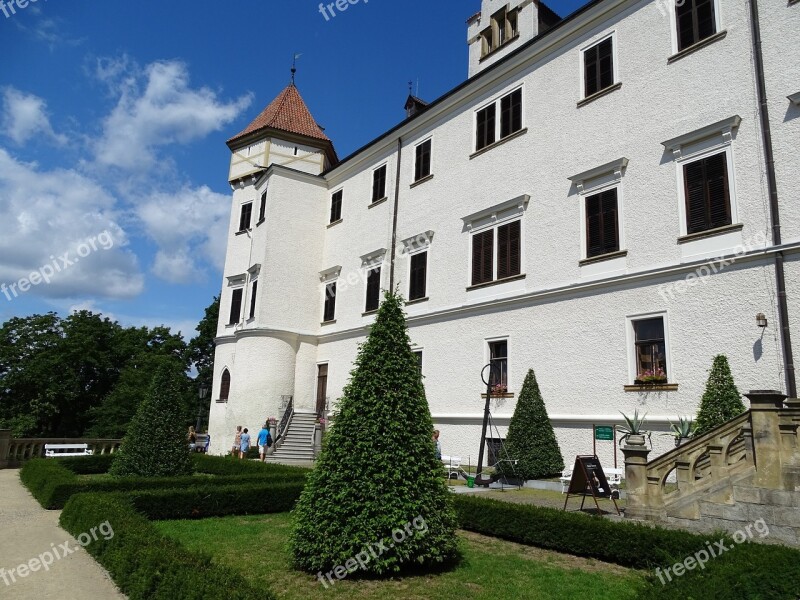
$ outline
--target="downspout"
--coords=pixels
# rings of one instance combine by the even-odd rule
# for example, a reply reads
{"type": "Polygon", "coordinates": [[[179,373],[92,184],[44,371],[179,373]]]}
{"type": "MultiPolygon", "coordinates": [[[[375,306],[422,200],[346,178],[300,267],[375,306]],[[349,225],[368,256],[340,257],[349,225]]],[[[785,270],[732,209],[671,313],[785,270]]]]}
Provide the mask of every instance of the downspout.
{"type": "MultiPolygon", "coordinates": [[[[772,225],[772,240],[774,246],[780,246],[782,242],[774,154],[768,108],[762,49],[762,43],[758,5],[758,0],[750,0],[751,27],[759,108],[768,185],[770,214],[772,225]]],[[[791,398],[797,398],[796,378],[793,360],[785,279],[784,253],[778,250],[775,254],[775,266],[778,307],[780,322],[780,335],[784,362],[787,394],[791,398]]]]}
{"type": "Polygon", "coordinates": [[[399,201],[400,180],[401,170],[402,144],[402,138],[399,137],[397,143],[397,163],[393,214],[392,231],[391,245],[389,250],[391,254],[390,261],[390,275],[389,290],[392,294],[394,291],[396,251],[395,250],[396,244],[399,201]]]}

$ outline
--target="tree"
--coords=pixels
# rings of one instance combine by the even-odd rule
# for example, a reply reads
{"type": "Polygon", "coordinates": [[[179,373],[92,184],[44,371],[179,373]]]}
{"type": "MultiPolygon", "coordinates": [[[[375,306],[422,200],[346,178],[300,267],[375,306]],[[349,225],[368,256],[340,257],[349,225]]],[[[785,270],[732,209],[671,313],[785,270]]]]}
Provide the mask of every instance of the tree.
{"type": "Polygon", "coordinates": [[[219,317],[220,296],[216,296],[213,301],[205,310],[205,314],[196,328],[198,335],[189,342],[187,349],[187,360],[197,369],[196,385],[205,384],[210,388],[213,380],[213,370],[215,349],[216,345],[214,340],[216,336],[219,317]]]}
{"type": "Polygon", "coordinates": [[[428,530],[424,533],[413,527],[402,543],[394,543],[377,557],[371,557],[360,573],[378,575],[401,572],[414,567],[432,567],[453,559],[456,554],[456,518],[432,439],[433,424],[415,357],[411,350],[400,296],[387,292],[367,341],[362,344],[338,407],[339,411],[322,452],[294,511],[295,521],[291,539],[295,564],[305,570],[326,572],[349,561],[372,544],[391,539],[393,533],[415,519],[423,519],[428,530]]]}
{"type": "Polygon", "coordinates": [[[139,406],[110,471],[111,475],[119,477],[133,476],[156,477],[165,477],[191,474],[193,470],[180,398],[182,392],[179,375],[174,365],[167,364],[160,367],[154,377],[148,395],[139,406]]]}
{"type": "Polygon", "coordinates": [[[500,471],[504,476],[520,478],[524,480],[546,478],[560,473],[564,468],[564,461],[533,370],[531,368],[527,374],[510,423],[505,445],[510,459],[518,461],[516,465],[505,462],[501,463],[500,471]]]}
{"type": "Polygon", "coordinates": [[[695,429],[694,436],[699,436],[745,412],[746,408],[742,401],[741,396],[734,382],[727,357],[723,355],[718,355],[714,359],[695,422],[695,429]]]}

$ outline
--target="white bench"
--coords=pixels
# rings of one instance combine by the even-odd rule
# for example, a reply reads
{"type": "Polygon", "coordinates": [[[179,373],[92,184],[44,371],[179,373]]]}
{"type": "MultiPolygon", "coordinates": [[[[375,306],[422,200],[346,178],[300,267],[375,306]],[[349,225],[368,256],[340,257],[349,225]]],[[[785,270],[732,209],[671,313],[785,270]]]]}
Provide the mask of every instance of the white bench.
{"type": "MultiPolygon", "coordinates": [[[[612,492],[614,490],[619,491],[619,487],[622,481],[625,477],[625,470],[618,468],[603,469],[612,492]]],[[[560,480],[562,487],[562,494],[567,492],[572,476],[572,469],[565,469],[562,473],[560,480]]]]}
{"type": "Polygon", "coordinates": [[[45,444],[45,456],[50,458],[57,457],[63,457],[86,456],[93,454],[93,450],[89,448],[89,444],[83,443],[85,444],[45,444]]]}
{"type": "Polygon", "coordinates": [[[448,479],[457,479],[461,471],[461,457],[455,456],[445,456],[443,455],[441,459],[444,467],[447,472],[448,479]]]}

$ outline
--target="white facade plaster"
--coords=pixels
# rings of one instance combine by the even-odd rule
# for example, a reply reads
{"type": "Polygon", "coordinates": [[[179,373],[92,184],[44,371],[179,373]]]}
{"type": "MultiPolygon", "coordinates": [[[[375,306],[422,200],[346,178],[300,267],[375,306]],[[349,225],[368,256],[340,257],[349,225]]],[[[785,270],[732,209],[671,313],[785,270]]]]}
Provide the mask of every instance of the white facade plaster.
{"type": "MultiPolygon", "coordinates": [[[[412,343],[422,348],[426,395],[446,454],[477,458],[483,404],[480,372],[487,359],[487,339],[507,337],[509,345],[509,391],[518,394],[528,368],[534,368],[566,461],[593,451],[592,426],[622,423],[620,412],[648,411],[654,432],[666,432],[679,415],[695,415],[714,355],[727,353],[739,390],[784,388],[763,148],[754,80],[748,6],[719,0],[725,37],[668,64],[674,52],[671,20],[652,3],[605,0],[429,107],[425,112],[334,168],[315,177],[275,166],[256,184],[248,180],[234,190],[215,370],[215,394],[224,364],[230,366],[233,384],[228,405],[211,405],[212,452],[223,452],[236,424],[257,428],[266,416],[276,416],[281,394],[294,394],[299,410],[314,410],[317,364],[329,364],[327,395],[335,408],[373,315],[364,315],[367,270],[363,259],[385,248],[381,285],[389,287],[391,257],[395,253],[395,285],[407,297],[409,261],[402,242],[429,231],[427,300],[407,307],[412,343]],[[716,148],[728,151],[734,220],[741,230],[683,243],[677,241],[685,233],[681,161],[716,148]],[[523,279],[469,291],[470,231],[488,223],[463,219],[524,196],[530,198],[518,214],[522,221],[523,279]],[[622,257],[581,267],[585,254],[582,193],[573,176],[622,159],[627,163],[612,173],[588,173],[582,192],[618,185],[622,257]],[[658,313],[667,315],[670,382],[679,384],[677,392],[625,392],[632,382],[630,317],[658,313]],[[522,85],[524,133],[475,155],[474,111],[522,85]],[[581,106],[580,50],[613,32],[620,88],[581,106]],[[228,278],[243,273],[260,263],[257,318],[236,327],[226,326],[230,303],[228,278]],[[254,200],[254,224],[263,187],[268,189],[267,219],[249,235],[236,235],[241,202],[254,200]],[[742,119],[731,131],[682,144],[679,156],[661,144],[737,115],[742,119]],[[414,186],[414,146],[432,136],[432,178],[414,186]],[[337,282],[335,322],[321,325],[325,285],[334,276],[337,282]],[[387,200],[371,207],[373,169],[386,163],[387,200]],[[343,190],[341,221],[329,227],[331,192],[343,190]],[[391,243],[399,141],[401,152],[396,240],[391,243]],[[704,260],[743,252],[735,264],[708,266],[704,260]],[[770,325],[762,332],[754,323],[757,312],[766,314],[770,325]]],[[[800,6],[777,3],[762,7],[765,61],[776,159],[792,333],[800,326],[800,205],[797,201],[800,112],[786,97],[798,91],[800,6]]],[[[497,425],[504,436],[515,402],[514,398],[492,403],[497,425]]],[[[606,466],[614,463],[613,443],[598,442],[597,451],[606,466]]],[[[654,456],[670,449],[671,438],[653,433],[654,456]]]]}

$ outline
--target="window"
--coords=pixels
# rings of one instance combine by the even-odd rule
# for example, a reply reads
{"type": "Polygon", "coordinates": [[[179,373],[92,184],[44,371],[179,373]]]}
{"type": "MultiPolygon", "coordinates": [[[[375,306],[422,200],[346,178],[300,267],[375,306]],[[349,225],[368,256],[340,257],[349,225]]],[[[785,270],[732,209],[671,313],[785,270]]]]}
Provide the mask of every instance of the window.
{"type": "Polygon", "coordinates": [[[663,317],[656,317],[632,321],[635,339],[635,356],[636,380],[642,380],[646,377],[651,378],[663,377],[665,382],[667,378],[667,362],[666,343],[663,317]]]}
{"type": "Polygon", "coordinates": [[[420,252],[411,256],[410,261],[409,296],[410,301],[421,299],[426,296],[427,252],[420,252]]]}
{"type": "Polygon", "coordinates": [[[497,227],[497,262],[495,271],[495,248],[494,244],[495,230],[491,229],[472,235],[472,286],[516,276],[521,274],[521,221],[517,220],[497,227]]]}
{"type": "Polygon", "coordinates": [[[233,290],[232,293],[231,306],[230,310],[229,325],[234,325],[239,323],[241,317],[241,313],[243,294],[243,288],[240,287],[233,290]]]}
{"type": "Polygon", "coordinates": [[[418,181],[430,175],[431,173],[431,140],[429,139],[416,146],[415,153],[415,170],[414,181],[418,181]]]}
{"type": "Polygon", "coordinates": [[[239,232],[243,232],[250,229],[252,213],[253,203],[249,202],[241,206],[239,232]]]}
{"type": "Polygon", "coordinates": [[[265,191],[262,195],[260,200],[259,219],[259,223],[263,222],[265,219],[267,192],[265,191]]]}
{"type": "Polygon", "coordinates": [[[714,7],[714,0],[685,0],[681,3],[676,3],[676,22],[678,46],[679,52],[711,36],[716,33],[716,19],[714,7]]]}
{"type": "Polygon", "coordinates": [[[590,258],[619,251],[619,236],[617,188],[615,188],[586,197],[586,257],[590,258]]]}
{"type": "Polygon", "coordinates": [[[476,151],[480,150],[517,132],[522,130],[522,88],[519,88],[476,112],[476,151]],[[498,103],[500,107],[500,120],[497,119],[498,103]]]}
{"type": "Polygon", "coordinates": [[[729,184],[727,170],[727,152],[723,152],[683,165],[687,222],[687,234],[697,233],[732,224],[729,184]]]}
{"type": "Polygon", "coordinates": [[[343,194],[343,190],[339,190],[332,195],[331,200],[330,219],[329,223],[335,223],[341,219],[342,202],[343,194]]]}
{"type": "Polygon", "coordinates": [[[369,312],[377,310],[379,308],[380,296],[381,272],[381,267],[376,267],[369,271],[367,277],[367,284],[366,299],[365,312],[369,312]]]}
{"type": "Polygon", "coordinates": [[[413,355],[414,354],[417,361],[417,367],[420,375],[422,375],[423,365],[423,351],[421,350],[416,350],[418,351],[413,351],[413,355]]]}
{"type": "Polygon", "coordinates": [[[482,57],[499,48],[517,35],[518,13],[517,9],[509,11],[504,8],[494,14],[491,18],[490,26],[481,32],[482,42],[482,57]]]}
{"type": "Polygon", "coordinates": [[[256,302],[258,285],[258,281],[256,280],[252,282],[250,305],[249,319],[255,319],[256,302]]]}
{"type": "Polygon", "coordinates": [[[491,229],[474,235],[472,239],[472,285],[477,285],[493,281],[493,260],[494,238],[494,230],[491,229]]]}
{"type": "Polygon", "coordinates": [[[333,282],[326,285],[324,307],[323,322],[331,322],[335,320],[335,312],[337,288],[336,282],[333,282]]]}
{"type": "Polygon", "coordinates": [[[318,364],[317,387],[316,412],[318,417],[324,417],[328,407],[327,396],[328,364],[318,364]]]}
{"type": "Polygon", "coordinates": [[[489,351],[491,368],[490,369],[489,383],[493,390],[500,393],[507,393],[508,389],[508,340],[489,342],[489,351]]]}
{"type": "Polygon", "coordinates": [[[613,85],[614,81],[613,48],[613,38],[610,37],[584,51],[584,96],[588,97],[613,85]]]}
{"type": "Polygon", "coordinates": [[[373,183],[372,202],[374,203],[386,197],[386,180],[387,166],[384,165],[373,171],[373,183]]]}
{"type": "Polygon", "coordinates": [[[219,402],[227,402],[229,399],[231,383],[231,377],[229,372],[226,368],[222,373],[221,380],[219,402]]]}

